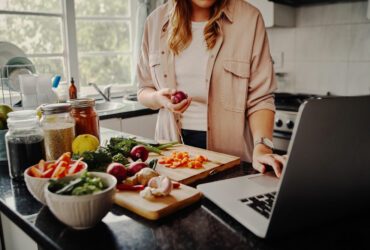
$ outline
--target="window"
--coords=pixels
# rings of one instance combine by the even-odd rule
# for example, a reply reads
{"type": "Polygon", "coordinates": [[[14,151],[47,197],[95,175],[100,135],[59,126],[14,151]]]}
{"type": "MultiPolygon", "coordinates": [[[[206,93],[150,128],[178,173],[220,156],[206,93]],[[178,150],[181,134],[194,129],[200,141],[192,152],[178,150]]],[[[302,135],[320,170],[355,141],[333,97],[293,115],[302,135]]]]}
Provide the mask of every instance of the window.
{"type": "Polygon", "coordinates": [[[131,12],[129,0],[75,0],[76,20],[76,27],[79,61],[80,82],[82,86],[86,86],[87,82],[92,82],[103,85],[108,83],[119,84],[130,84],[131,80],[131,64],[132,50],[131,46],[132,30],[131,12]]]}
{"type": "Polygon", "coordinates": [[[64,81],[69,76],[78,77],[81,90],[88,93],[87,83],[92,82],[102,85],[115,84],[121,88],[114,88],[122,91],[122,88],[132,86],[131,81],[133,69],[132,62],[132,51],[134,19],[132,14],[136,4],[136,0],[0,0],[0,41],[8,41],[21,48],[35,65],[37,72],[44,73],[61,74],[64,81]]]}
{"type": "Polygon", "coordinates": [[[64,54],[64,42],[62,29],[63,25],[63,16],[61,2],[60,0],[2,0],[0,3],[0,41],[5,41],[10,42],[21,48],[35,65],[37,71],[41,73],[58,73],[65,77],[66,73],[64,54]]]}

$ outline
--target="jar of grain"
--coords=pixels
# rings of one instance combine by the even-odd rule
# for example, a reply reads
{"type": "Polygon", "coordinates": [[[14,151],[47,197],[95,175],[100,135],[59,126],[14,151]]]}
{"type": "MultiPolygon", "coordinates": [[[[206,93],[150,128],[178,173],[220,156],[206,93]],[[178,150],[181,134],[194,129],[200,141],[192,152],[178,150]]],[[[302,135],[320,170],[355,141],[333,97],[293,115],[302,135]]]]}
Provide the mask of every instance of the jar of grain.
{"type": "Polygon", "coordinates": [[[91,98],[82,98],[80,99],[70,100],[72,107],[71,115],[74,117],[76,124],[76,136],[83,134],[89,134],[93,135],[99,139],[100,135],[99,130],[99,118],[95,109],[95,100],[91,98]]]}
{"type": "Polygon", "coordinates": [[[46,159],[49,160],[55,160],[59,158],[63,153],[72,151],[72,143],[75,136],[75,122],[71,114],[71,105],[67,103],[60,103],[58,104],[54,104],[44,105],[41,107],[42,115],[41,121],[41,126],[44,132],[45,149],[46,159]]]}

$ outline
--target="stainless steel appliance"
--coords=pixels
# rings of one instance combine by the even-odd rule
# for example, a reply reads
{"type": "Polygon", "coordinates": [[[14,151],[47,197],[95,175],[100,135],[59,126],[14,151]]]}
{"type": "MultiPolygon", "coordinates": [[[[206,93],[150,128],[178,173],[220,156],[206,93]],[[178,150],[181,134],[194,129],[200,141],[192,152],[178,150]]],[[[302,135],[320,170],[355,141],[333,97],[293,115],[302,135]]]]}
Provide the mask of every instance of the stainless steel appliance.
{"type": "Polygon", "coordinates": [[[300,106],[305,100],[313,98],[318,98],[319,96],[311,94],[300,94],[284,93],[275,93],[275,102],[276,108],[274,130],[273,139],[275,150],[276,148],[277,153],[286,153],[292,133],[293,129],[295,125],[297,113],[300,106]]]}

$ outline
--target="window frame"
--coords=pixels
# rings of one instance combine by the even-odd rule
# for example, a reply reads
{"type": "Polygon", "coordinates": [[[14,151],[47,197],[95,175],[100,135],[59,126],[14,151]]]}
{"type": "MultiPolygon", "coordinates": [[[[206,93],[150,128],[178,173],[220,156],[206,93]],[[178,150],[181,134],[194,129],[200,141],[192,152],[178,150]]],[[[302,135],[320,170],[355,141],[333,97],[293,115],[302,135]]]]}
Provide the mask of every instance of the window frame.
{"type": "MultiPolygon", "coordinates": [[[[134,74],[135,67],[133,64],[134,50],[133,46],[135,41],[135,33],[136,21],[135,14],[137,7],[137,0],[129,0],[129,16],[120,16],[104,17],[98,16],[76,17],[75,8],[75,0],[60,0],[61,4],[61,13],[55,12],[31,11],[0,10],[0,14],[30,16],[56,17],[61,18],[62,28],[62,41],[63,51],[60,53],[38,53],[30,54],[26,53],[26,56],[30,58],[35,57],[62,57],[63,59],[65,73],[67,83],[72,76],[76,79],[77,87],[79,92],[83,91],[83,94],[89,96],[99,96],[93,88],[88,86],[84,87],[80,86],[80,82],[79,61],[76,28],[76,20],[85,20],[124,21],[128,21],[130,25],[130,52],[124,52],[117,51],[107,52],[82,52],[83,54],[100,55],[130,55],[132,59],[131,64],[131,74],[134,74]]],[[[128,84],[113,84],[112,92],[113,96],[121,96],[128,92],[135,91],[135,82],[131,82],[128,84]]]]}
{"type": "MultiPolygon", "coordinates": [[[[63,10],[63,6],[62,8],[62,12],[61,13],[53,12],[45,12],[39,11],[41,12],[31,11],[20,11],[4,10],[0,10],[0,15],[25,16],[46,17],[52,17],[61,18],[62,27],[61,27],[63,31],[65,27],[64,19],[65,19],[63,10]]],[[[62,49],[61,53],[33,53],[31,54],[25,53],[27,57],[32,58],[36,58],[49,57],[47,58],[59,57],[63,58],[64,67],[65,71],[64,73],[68,76],[69,75],[69,71],[68,71],[65,53],[66,47],[65,32],[62,32],[62,49]]]]}

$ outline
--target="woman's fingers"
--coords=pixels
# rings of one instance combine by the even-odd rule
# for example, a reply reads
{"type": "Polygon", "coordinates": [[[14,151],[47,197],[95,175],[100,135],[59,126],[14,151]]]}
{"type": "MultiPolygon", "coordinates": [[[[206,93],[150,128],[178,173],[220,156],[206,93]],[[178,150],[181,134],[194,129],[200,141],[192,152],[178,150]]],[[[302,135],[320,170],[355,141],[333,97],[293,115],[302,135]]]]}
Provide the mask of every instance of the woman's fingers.
{"type": "Polygon", "coordinates": [[[192,100],[190,97],[187,99],[187,101],[186,105],[177,111],[178,113],[182,113],[186,111],[190,105],[192,100]]]}
{"type": "MultiPolygon", "coordinates": [[[[276,160],[272,154],[266,154],[260,156],[255,159],[257,162],[258,163],[264,165],[268,165],[272,167],[277,177],[279,177],[281,176],[282,168],[282,164],[277,160],[276,160]]],[[[257,166],[259,165],[257,164],[256,164],[257,166]]]]}
{"type": "Polygon", "coordinates": [[[283,156],[275,154],[273,155],[272,155],[276,160],[280,162],[283,166],[286,165],[287,161],[287,155],[283,155],[283,156]]]}
{"type": "Polygon", "coordinates": [[[253,168],[255,169],[261,173],[265,173],[266,169],[264,165],[257,161],[256,161],[254,162],[253,163],[253,168]]]}
{"type": "Polygon", "coordinates": [[[171,112],[178,113],[183,113],[189,106],[191,102],[191,98],[189,98],[181,101],[180,103],[174,104],[170,102],[168,102],[166,106],[171,112]]]}

